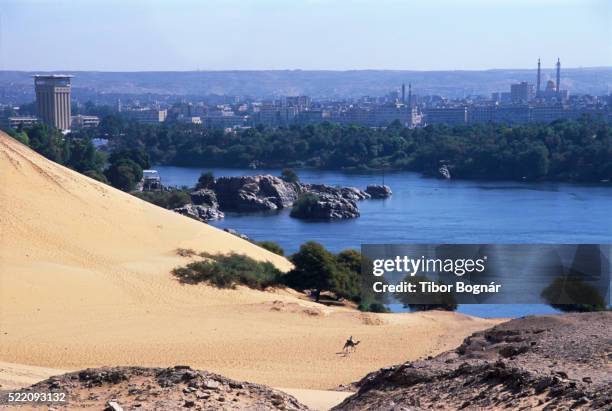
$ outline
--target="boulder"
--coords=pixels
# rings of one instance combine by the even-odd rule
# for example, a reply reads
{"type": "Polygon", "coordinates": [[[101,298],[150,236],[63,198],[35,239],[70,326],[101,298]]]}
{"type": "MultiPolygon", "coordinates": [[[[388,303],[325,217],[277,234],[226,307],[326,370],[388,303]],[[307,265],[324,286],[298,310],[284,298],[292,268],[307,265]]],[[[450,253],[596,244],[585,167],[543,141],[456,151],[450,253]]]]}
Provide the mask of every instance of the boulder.
{"type": "Polygon", "coordinates": [[[451,179],[451,175],[449,167],[447,165],[443,165],[438,169],[438,173],[437,177],[441,179],[451,179]]]}
{"type": "Polygon", "coordinates": [[[217,197],[214,191],[209,189],[200,189],[190,193],[191,200],[194,205],[203,205],[208,206],[214,208],[219,208],[218,204],[217,197]]]}
{"type": "Polygon", "coordinates": [[[340,196],[322,195],[314,195],[311,200],[304,204],[297,203],[291,211],[291,217],[302,219],[322,220],[339,219],[345,219],[356,218],[360,216],[356,202],[350,199],[344,198],[340,196]]]}
{"type": "Polygon", "coordinates": [[[378,199],[382,199],[390,197],[392,194],[392,192],[389,186],[385,185],[368,185],[366,189],[366,193],[367,193],[372,197],[370,198],[378,199]]]}
{"type": "Polygon", "coordinates": [[[300,182],[299,187],[301,193],[312,193],[321,196],[326,196],[343,198],[348,200],[357,201],[370,198],[370,194],[353,187],[336,187],[324,184],[301,184],[300,182]]]}
{"type": "Polygon", "coordinates": [[[220,219],[224,218],[224,213],[219,210],[218,208],[205,205],[200,205],[188,204],[178,208],[173,209],[173,211],[197,220],[205,222],[211,220],[220,219]]]}
{"type": "Polygon", "coordinates": [[[220,208],[225,210],[246,211],[259,211],[272,210],[290,207],[298,196],[298,185],[294,183],[288,183],[277,177],[269,175],[254,176],[222,177],[218,178],[215,184],[214,189],[218,199],[220,208]]]}

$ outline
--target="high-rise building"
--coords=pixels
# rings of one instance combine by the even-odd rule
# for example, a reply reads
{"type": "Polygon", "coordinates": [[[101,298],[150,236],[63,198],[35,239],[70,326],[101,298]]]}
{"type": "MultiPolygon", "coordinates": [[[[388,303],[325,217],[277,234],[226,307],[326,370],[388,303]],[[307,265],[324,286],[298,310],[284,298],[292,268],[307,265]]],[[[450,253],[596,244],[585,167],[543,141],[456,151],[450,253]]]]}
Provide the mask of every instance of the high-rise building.
{"type": "Polygon", "coordinates": [[[38,116],[41,121],[47,124],[63,131],[69,130],[71,125],[71,76],[67,75],[34,75],[37,107],[38,116]]]}
{"type": "Polygon", "coordinates": [[[520,82],[522,83],[512,84],[510,89],[511,99],[514,102],[527,102],[533,99],[533,86],[526,82],[520,82]]]}

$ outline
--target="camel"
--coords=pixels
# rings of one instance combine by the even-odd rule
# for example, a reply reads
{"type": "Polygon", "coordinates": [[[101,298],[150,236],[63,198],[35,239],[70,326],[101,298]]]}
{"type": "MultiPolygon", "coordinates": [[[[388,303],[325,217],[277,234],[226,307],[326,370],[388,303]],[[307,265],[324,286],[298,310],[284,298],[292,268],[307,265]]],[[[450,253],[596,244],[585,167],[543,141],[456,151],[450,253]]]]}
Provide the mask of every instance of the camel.
{"type": "Polygon", "coordinates": [[[350,353],[352,350],[353,352],[355,351],[357,346],[360,342],[361,341],[354,341],[352,336],[350,336],[345,343],[343,348],[343,352],[346,354],[350,353]]]}

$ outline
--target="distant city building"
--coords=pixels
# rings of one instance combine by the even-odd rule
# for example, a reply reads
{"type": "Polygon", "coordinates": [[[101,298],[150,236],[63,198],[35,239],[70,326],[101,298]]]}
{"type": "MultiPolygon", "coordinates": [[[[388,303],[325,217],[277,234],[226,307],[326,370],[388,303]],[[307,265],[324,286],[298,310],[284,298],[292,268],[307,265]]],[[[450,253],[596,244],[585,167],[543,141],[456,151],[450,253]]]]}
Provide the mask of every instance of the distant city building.
{"type": "Polygon", "coordinates": [[[278,125],[283,126],[287,126],[295,123],[299,111],[297,106],[285,106],[278,109],[278,125]]]}
{"type": "Polygon", "coordinates": [[[477,106],[468,108],[468,123],[491,123],[496,121],[496,113],[499,106],[493,105],[489,105],[487,106],[477,106]]]}
{"type": "Polygon", "coordinates": [[[35,85],[37,111],[39,119],[43,122],[62,131],[66,131],[70,129],[71,123],[71,76],[67,75],[34,75],[35,85]]]}
{"type": "Polygon", "coordinates": [[[530,113],[530,107],[526,105],[520,105],[518,106],[511,105],[507,106],[500,106],[495,110],[493,122],[497,123],[508,124],[524,124],[530,122],[531,118],[530,113]]]}
{"type": "Polygon", "coordinates": [[[413,126],[413,122],[418,118],[413,117],[414,110],[405,105],[398,103],[386,103],[388,104],[375,105],[352,106],[343,111],[331,113],[330,121],[346,124],[353,124],[371,127],[385,127],[398,120],[403,126],[409,127],[413,126]]]}
{"type": "Polygon", "coordinates": [[[218,109],[209,111],[206,116],[202,117],[202,123],[205,127],[209,128],[220,129],[232,129],[232,128],[244,126],[246,121],[245,116],[237,115],[232,111],[228,109],[218,109]]]}
{"type": "Polygon", "coordinates": [[[468,109],[464,106],[465,107],[451,108],[438,108],[428,109],[424,111],[426,124],[436,124],[459,125],[463,125],[467,123],[468,119],[468,109]]]}
{"type": "Polygon", "coordinates": [[[523,102],[525,103],[530,101],[534,98],[534,94],[533,85],[526,82],[522,82],[517,84],[512,84],[510,90],[510,97],[513,102],[523,102]]]}
{"type": "Polygon", "coordinates": [[[124,114],[130,119],[139,123],[144,124],[157,124],[165,121],[167,114],[167,110],[163,110],[154,108],[132,108],[132,109],[124,111],[124,114]]]}
{"type": "Polygon", "coordinates": [[[310,110],[305,110],[299,113],[299,118],[298,120],[300,124],[308,125],[309,124],[315,124],[320,123],[326,120],[329,120],[329,113],[321,109],[308,109],[310,110]]]}
{"type": "Polygon", "coordinates": [[[13,117],[8,117],[5,122],[5,127],[15,129],[22,127],[28,127],[36,124],[40,121],[37,117],[23,116],[17,116],[13,117]]]}
{"type": "Polygon", "coordinates": [[[100,120],[99,116],[83,115],[72,116],[71,128],[77,130],[75,129],[94,128],[99,126],[100,120]]]}
{"type": "Polygon", "coordinates": [[[188,116],[190,117],[184,116],[178,116],[176,120],[177,122],[185,124],[202,124],[202,121],[200,116],[188,116]]]}
{"type": "Polygon", "coordinates": [[[538,106],[531,108],[531,121],[536,122],[545,123],[549,123],[556,120],[563,119],[575,119],[580,117],[584,112],[570,108],[564,107],[559,104],[552,106],[538,106]]]}
{"type": "Polygon", "coordinates": [[[308,96],[287,96],[282,99],[281,105],[296,107],[301,110],[308,108],[311,104],[311,98],[308,96]]]}
{"type": "Polygon", "coordinates": [[[556,120],[566,119],[576,119],[585,114],[589,114],[595,116],[600,115],[605,118],[605,112],[597,109],[583,109],[555,104],[557,105],[538,105],[478,106],[473,106],[468,108],[468,123],[474,124],[479,123],[521,124],[534,122],[541,123],[549,123],[556,120]]]}

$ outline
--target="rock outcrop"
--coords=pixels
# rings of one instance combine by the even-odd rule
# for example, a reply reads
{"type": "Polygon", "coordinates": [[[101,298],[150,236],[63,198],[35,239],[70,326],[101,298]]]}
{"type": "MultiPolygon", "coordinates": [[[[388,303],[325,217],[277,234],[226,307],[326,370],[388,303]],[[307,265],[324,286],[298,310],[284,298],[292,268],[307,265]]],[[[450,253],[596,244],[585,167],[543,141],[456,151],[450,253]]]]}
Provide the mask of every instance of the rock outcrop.
{"type": "Polygon", "coordinates": [[[357,382],[358,392],[333,409],[335,410],[456,409],[476,410],[489,409],[560,409],[603,410],[612,408],[612,380],[610,372],[610,348],[612,341],[612,312],[524,317],[504,323],[466,338],[461,346],[456,349],[425,360],[410,362],[376,371],[357,382]]]}
{"type": "Polygon", "coordinates": [[[217,208],[206,205],[201,205],[187,204],[181,207],[172,210],[178,213],[200,221],[207,222],[205,221],[220,219],[224,218],[224,213],[217,208]]]}
{"type": "Polygon", "coordinates": [[[341,197],[324,194],[320,195],[314,194],[307,199],[298,201],[294,206],[291,212],[291,217],[302,219],[319,220],[342,219],[358,218],[360,215],[356,202],[353,200],[341,197]]]}
{"type": "Polygon", "coordinates": [[[322,184],[289,183],[277,177],[269,175],[262,175],[258,176],[222,177],[217,179],[214,188],[219,203],[219,207],[223,210],[242,211],[247,212],[283,209],[292,207],[300,195],[308,193],[317,195],[321,200],[319,205],[313,211],[313,217],[298,217],[302,218],[319,218],[323,219],[352,218],[359,216],[356,201],[370,198],[369,194],[356,188],[348,187],[338,187],[322,184]]]}
{"type": "Polygon", "coordinates": [[[203,205],[208,206],[212,208],[219,208],[219,203],[218,205],[217,197],[214,191],[209,189],[200,189],[194,191],[190,193],[191,202],[195,205],[203,205]]]}
{"type": "MultiPolygon", "coordinates": [[[[13,407],[18,409],[22,406],[28,409],[66,409],[129,410],[133,409],[148,410],[207,409],[241,410],[245,409],[262,410],[307,410],[308,408],[286,393],[256,384],[232,380],[216,374],[194,370],[187,366],[176,366],[171,368],[120,367],[89,369],[65,374],[47,379],[21,391],[23,392],[66,393],[68,402],[62,403],[14,403],[13,407]]],[[[6,403],[8,392],[0,391],[0,404],[6,403]]]]}
{"type": "Polygon", "coordinates": [[[370,195],[372,199],[382,199],[390,197],[392,195],[392,191],[389,186],[385,185],[368,185],[366,189],[366,193],[370,195]]]}
{"type": "Polygon", "coordinates": [[[292,217],[302,219],[322,220],[345,219],[358,218],[360,215],[357,204],[358,201],[370,198],[369,194],[363,191],[353,187],[338,187],[322,184],[300,184],[299,187],[302,199],[294,205],[291,214],[292,217]],[[305,196],[310,193],[312,196],[305,196]]]}
{"type": "Polygon", "coordinates": [[[221,210],[244,211],[256,211],[273,210],[290,207],[297,198],[299,193],[299,187],[297,183],[288,183],[277,177],[269,175],[262,175],[258,176],[221,177],[216,180],[214,188],[221,210]]]}
{"type": "Polygon", "coordinates": [[[363,191],[353,187],[336,187],[324,184],[305,184],[299,183],[299,187],[300,193],[310,193],[323,196],[338,198],[343,198],[348,200],[357,201],[368,199],[371,198],[369,194],[363,191]]]}
{"type": "Polygon", "coordinates": [[[439,168],[437,177],[441,179],[451,179],[451,175],[449,167],[447,165],[443,165],[439,168]]]}

